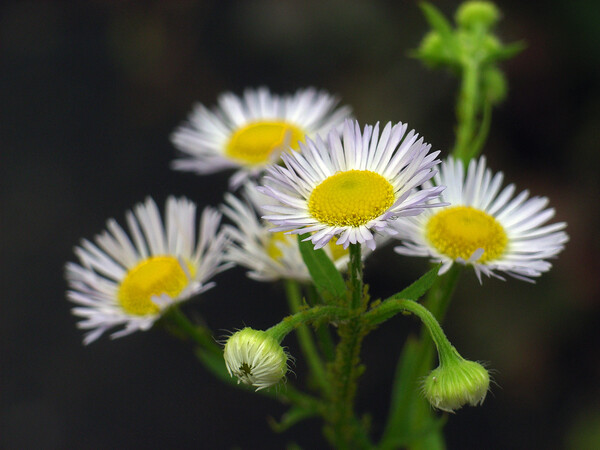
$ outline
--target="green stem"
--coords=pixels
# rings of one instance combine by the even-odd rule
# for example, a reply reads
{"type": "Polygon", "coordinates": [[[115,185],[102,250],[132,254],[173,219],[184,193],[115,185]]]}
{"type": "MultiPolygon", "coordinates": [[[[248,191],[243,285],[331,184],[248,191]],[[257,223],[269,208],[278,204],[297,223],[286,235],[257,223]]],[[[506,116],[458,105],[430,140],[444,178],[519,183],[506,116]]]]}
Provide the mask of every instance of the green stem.
{"type": "Polygon", "coordinates": [[[336,349],[336,356],[330,374],[331,383],[333,387],[329,413],[325,418],[327,423],[326,434],[335,447],[345,449],[359,449],[371,447],[366,431],[356,417],[354,410],[354,403],[358,379],[363,369],[360,363],[360,351],[365,332],[361,319],[357,318],[339,325],[338,330],[340,341],[336,349]]]}
{"type": "MultiPolygon", "coordinates": [[[[195,353],[198,358],[209,371],[219,379],[229,385],[244,390],[254,392],[253,388],[247,385],[238,383],[228,373],[224,362],[222,348],[216,343],[207,329],[193,324],[177,305],[173,305],[162,317],[179,332],[179,337],[185,337],[190,339],[198,346],[195,353]]],[[[288,382],[282,391],[277,392],[267,389],[258,391],[259,394],[276,399],[284,403],[289,403],[324,415],[324,404],[320,399],[301,392],[288,382]]]]}
{"type": "Polygon", "coordinates": [[[344,308],[333,306],[316,306],[302,311],[286,317],[279,323],[266,330],[276,341],[281,342],[286,335],[304,323],[319,320],[338,322],[347,319],[351,316],[351,312],[344,308]]]}
{"type": "Polygon", "coordinates": [[[402,299],[389,299],[380,304],[380,305],[367,313],[363,317],[365,322],[374,324],[379,323],[381,317],[388,317],[397,312],[403,311],[407,311],[419,317],[425,326],[438,349],[439,355],[443,358],[445,354],[453,352],[452,346],[446,337],[439,323],[431,312],[426,308],[420,304],[412,300],[402,299]]]}
{"type": "Polygon", "coordinates": [[[335,360],[331,366],[330,377],[332,388],[329,414],[325,418],[327,423],[326,434],[334,446],[345,449],[368,448],[372,447],[364,427],[355,416],[354,403],[358,379],[363,369],[360,363],[360,351],[363,339],[367,332],[367,328],[363,324],[362,318],[355,315],[362,313],[366,306],[363,295],[363,268],[361,254],[361,244],[350,244],[349,281],[350,294],[348,310],[353,312],[354,317],[338,325],[338,332],[340,339],[336,349],[335,360]]]}
{"type": "MultiPolygon", "coordinates": [[[[309,328],[306,324],[301,324],[296,329],[298,341],[302,351],[306,359],[308,366],[315,378],[320,388],[324,394],[329,393],[330,389],[325,370],[324,365],[313,340],[313,337],[309,328]]],[[[289,306],[292,313],[296,313],[300,312],[301,304],[301,292],[298,283],[292,280],[286,280],[285,287],[289,306]]]]}
{"type": "Polygon", "coordinates": [[[488,136],[491,124],[492,110],[492,105],[490,101],[486,100],[483,105],[482,113],[482,117],[478,133],[473,142],[471,148],[470,152],[466,156],[466,161],[477,157],[483,147],[488,136]]]}
{"type": "Polygon", "coordinates": [[[350,244],[350,248],[349,252],[350,258],[349,267],[350,273],[351,295],[351,306],[354,310],[361,306],[363,295],[363,269],[361,253],[361,246],[360,242],[355,244],[350,244]]]}
{"type": "MultiPolygon", "coordinates": [[[[441,431],[441,425],[435,419],[430,406],[420,393],[418,388],[420,379],[431,370],[434,360],[435,353],[433,344],[427,329],[423,329],[420,338],[410,337],[405,345],[397,366],[392,392],[390,411],[380,446],[384,449],[397,448],[400,442],[402,446],[408,446],[412,449],[427,448],[432,450],[445,448],[441,431]]],[[[449,271],[437,278],[433,285],[428,292],[424,305],[438,321],[442,322],[463,268],[460,264],[453,264],[449,271]]]]}
{"type": "Polygon", "coordinates": [[[471,58],[463,62],[462,81],[457,106],[457,119],[456,142],[452,153],[455,157],[467,162],[467,155],[470,154],[470,149],[474,135],[475,124],[478,111],[479,97],[479,88],[480,68],[478,63],[471,58]]]}
{"type": "Polygon", "coordinates": [[[215,353],[222,354],[222,349],[214,340],[209,330],[202,326],[194,325],[180,309],[178,305],[172,305],[165,314],[163,318],[185,336],[190,339],[205,350],[215,353]]]}

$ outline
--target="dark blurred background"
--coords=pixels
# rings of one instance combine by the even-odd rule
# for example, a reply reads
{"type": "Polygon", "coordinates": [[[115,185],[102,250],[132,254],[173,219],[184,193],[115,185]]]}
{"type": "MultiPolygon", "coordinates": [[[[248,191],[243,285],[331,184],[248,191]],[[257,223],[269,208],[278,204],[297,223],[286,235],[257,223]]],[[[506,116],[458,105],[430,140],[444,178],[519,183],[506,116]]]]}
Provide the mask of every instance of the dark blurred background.
{"type": "MultiPolygon", "coordinates": [[[[266,398],[234,390],[207,375],[189,348],[157,329],[113,341],[105,337],[85,348],[65,297],[64,262],[74,259],[72,248],[83,237],[92,238],[111,216],[123,223],[124,212],[150,194],[161,206],[169,194],[189,196],[201,206],[220,204],[230,173],[203,177],[169,170],[175,152],[167,136],[186,116],[196,100],[212,106],[220,92],[265,84],[279,94],[312,85],[337,93],[362,123],[406,121],[445,155],[452,144],[457,81],[444,72],[428,70],[408,55],[428,29],[415,1],[214,1],[100,1],[60,2],[38,1],[3,2],[0,8],[0,215],[1,304],[0,309],[0,448],[11,449],[215,448],[276,449],[295,441],[306,448],[323,448],[319,421],[308,421],[282,434],[271,433],[266,417],[280,418],[286,408],[266,398]]],[[[600,144],[600,6],[595,0],[551,1],[542,4],[512,1],[499,3],[504,15],[497,32],[506,43],[523,39],[528,47],[520,56],[503,65],[511,85],[508,100],[495,111],[489,142],[485,149],[489,164],[521,188],[550,198],[559,219],[567,221],[571,240],[551,271],[534,284],[486,279],[481,287],[471,273],[463,277],[445,326],[448,336],[466,358],[489,361],[498,384],[481,408],[466,408],[449,418],[446,430],[449,449],[600,449],[600,344],[598,172],[600,144]]],[[[218,333],[246,325],[265,329],[286,313],[282,287],[249,281],[240,268],[218,275],[217,287],[184,306],[188,313],[200,316],[218,333]]],[[[395,363],[406,335],[417,328],[414,319],[397,317],[368,337],[363,354],[367,369],[361,381],[358,409],[372,412],[374,434],[381,433],[395,363]]],[[[388,295],[422,274],[428,262],[400,257],[387,248],[374,253],[365,270],[374,297],[388,295]]],[[[304,383],[304,365],[299,360],[290,381],[304,383]]],[[[453,14],[458,2],[434,2],[447,15],[453,14]]],[[[284,342],[298,354],[292,337],[284,342]]]]}

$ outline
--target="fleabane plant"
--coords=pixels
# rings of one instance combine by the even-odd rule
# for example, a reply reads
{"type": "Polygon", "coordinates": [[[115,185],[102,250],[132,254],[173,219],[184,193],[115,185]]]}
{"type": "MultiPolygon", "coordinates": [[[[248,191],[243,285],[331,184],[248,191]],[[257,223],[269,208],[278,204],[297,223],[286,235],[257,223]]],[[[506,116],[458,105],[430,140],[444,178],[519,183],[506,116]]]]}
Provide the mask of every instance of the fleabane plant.
{"type": "MultiPolygon", "coordinates": [[[[235,170],[229,185],[238,192],[228,192],[218,209],[205,207],[197,227],[195,203],[183,198],[168,198],[163,216],[151,198],[126,214],[127,231],[110,218],[104,232],[74,248],[78,261],[66,264],[67,292],[87,345],[114,327],[122,327],[110,336],[117,337],[158,326],[195,345],[195,354],[206,369],[225,383],[282,401],[291,408],[279,422],[271,421],[274,431],[284,431],[306,418],[320,418],[325,439],[334,449],[444,449],[444,414],[484,403],[491,384],[486,365],[464,358],[450,342],[441,326],[464,268],[473,269],[481,283],[482,275],[502,278],[506,275],[526,281],[539,280],[568,242],[565,221],[550,222],[556,214],[547,198],[517,191],[513,183],[503,187],[504,172],[492,172],[481,153],[491,125],[492,108],[508,94],[508,83],[497,63],[518,53],[522,44],[505,45],[493,32],[501,12],[490,2],[465,2],[456,12],[456,27],[430,4],[421,4],[431,28],[413,55],[432,67],[446,68],[461,79],[456,111],[456,140],[450,155],[443,155],[403,122],[368,125],[349,118],[350,107],[337,107],[337,97],[312,88],[278,96],[266,88],[247,89],[242,96],[223,93],[212,110],[199,104],[171,138],[180,155],[172,166],[204,175],[227,169],[235,170]],[[180,304],[214,286],[213,277],[233,265],[241,266],[254,281],[279,284],[284,288],[268,289],[258,308],[269,308],[279,292],[285,292],[290,314],[264,330],[245,326],[219,343],[204,318],[192,322],[180,304]],[[362,372],[361,350],[364,340],[384,322],[414,316],[423,324],[419,336],[409,338],[401,351],[395,340],[386,351],[400,353],[387,417],[379,440],[373,439],[368,420],[356,411],[355,400],[362,372]],[[420,278],[387,298],[374,298],[362,275],[368,256],[393,239],[396,252],[408,257],[427,257],[432,265],[420,278]],[[283,343],[293,333],[308,372],[287,377],[291,356],[283,343]]],[[[480,285],[482,301],[487,285],[480,285]]]]}

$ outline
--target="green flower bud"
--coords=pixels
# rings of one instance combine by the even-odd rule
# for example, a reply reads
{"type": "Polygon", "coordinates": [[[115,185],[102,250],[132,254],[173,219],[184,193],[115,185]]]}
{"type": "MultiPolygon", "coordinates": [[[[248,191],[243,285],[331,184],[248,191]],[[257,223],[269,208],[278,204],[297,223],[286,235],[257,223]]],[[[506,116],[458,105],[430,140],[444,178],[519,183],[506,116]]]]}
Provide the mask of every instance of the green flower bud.
{"type": "Polygon", "coordinates": [[[224,348],[224,359],[230,376],[236,376],[239,382],[256,387],[257,391],[274,385],[284,378],[287,371],[287,355],[277,340],[265,331],[256,330],[247,327],[235,333],[228,338],[224,348]]]}
{"type": "Polygon", "coordinates": [[[457,10],[455,19],[459,26],[466,29],[474,29],[481,25],[484,29],[488,29],[496,24],[500,17],[500,13],[497,7],[493,3],[485,1],[470,1],[462,4],[457,10]]]}
{"type": "Polygon", "coordinates": [[[479,363],[463,359],[458,353],[454,353],[453,357],[448,358],[427,376],[423,385],[423,391],[427,399],[434,408],[449,412],[453,412],[466,404],[474,406],[482,404],[488,391],[490,379],[487,370],[479,363]]]}
{"type": "Polygon", "coordinates": [[[443,66],[458,67],[457,56],[450,43],[444,41],[438,32],[434,31],[431,31],[426,34],[417,50],[416,55],[418,57],[427,64],[432,67],[443,66]]]}
{"type": "Polygon", "coordinates": [[[491,104],[497,104],[503,101],[507,93],[507,83],[505,77],[501,71],[494,67],[489,67],[483,72],[482,79],[484,95],[491,104]]]}

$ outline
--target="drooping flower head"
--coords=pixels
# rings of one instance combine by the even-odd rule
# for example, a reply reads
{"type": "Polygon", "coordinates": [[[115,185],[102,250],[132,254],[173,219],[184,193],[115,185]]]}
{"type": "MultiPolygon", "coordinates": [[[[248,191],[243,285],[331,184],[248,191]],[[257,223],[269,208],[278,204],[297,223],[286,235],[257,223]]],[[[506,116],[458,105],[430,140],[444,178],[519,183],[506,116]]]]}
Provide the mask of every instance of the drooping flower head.
{"type": "Polygon", "coordinates": [[[496,272],[503,272],[514,277],[528,281],[549,270],[551,266],[547,259],[554,257],[563,249],[568,237],[563,230],[567,224],[563,222],[545,225],[555,214],[554,208],[546,208],[549,200],[545,197],[529,197],[529,191],[524,191],[513,198],[515,187],[513,183],[500,191],[504,175],[500,171],[494,175],[486,166],[485,157],[478,160],[471,160],[466,175],[463,162],[450,158],[442,164],[440,171],[434,178],[434,184],[447,186],[441,198],[451,205],[435,210],[430,210],[419,216],[401,219],[395,225],[399,233],[396,237],[402,240],[402,245],[395,248],[396,253],[412,256],[429,256],[434,261],[443,263],[440,273],[447,271],[454,262],[472,265],[479,280],[483,274],[504,279],[496,272]]]}
{"type": "Polygon", "coordinates": [[[83,342],[87,345],[101,336],[106,330],[123,324],[125,328],[112,334],[113,338],[124,336],[136,331],[149,329],[167,307],[208,289],[215,283],[206,283],[211,277],[230,266],[222,263],[222,253],[226,243],[224,232],[217,232],[221,215],[210,207],[203,211],[197,237],[196,232],[196,205],[187,199],[170,197],[167,201],[164,227],[156,203],[149,197],[145,203],[136,205],[133,212],[128,211],[126,216],[131,239],[113,218],[107,221],[107,230],[95,237],[95,244],[85,239],[74,251],[80,263],[67,262],[65,275],[70,288],[67,294],[68,299],[79,305],[72,310],[73,314],[84,319],[77,326],[88,331],[83,342]]]}
{"type": "Polygon", "coordinates": [[[319,137],[314,141],[308,138],[305,144],[300,144],[301,151],[282,155],[285,167],[271,166],[267,169],[267,184],[259,190],[279,201],[279,206],[264,206],[270,213],[264,218],[277,225],[272,231],[290,231],[296,234],[313,233],[309,238],[317,249],[323,247],[335,236],[339,236],[336,243],[346,248],[351,243],[364,243],[373,250],[376,245],[373,231],[395,233],[389,223],[401,216],[412,216],[436,205],[431,201],[444,189],[439,185],[419,190],[415,189],[434,175],[438,152],[428,153],[430,146],[412,130],[405,136],[407,125],[400,123],[393,126],[389,122],[379,135],[379,125],[365,127],[362,133],[358,122],[346,120],[342,136],[336,131],[329,132],[326,142],[319,137]]]}
{"type": "Polygon", "coordinates": [[[453,412],[465,405],[477,406],[483,403],[489,390],[490,378],[488,371],[479,363],[472,361],[466,360],[458,355],[446,361],[430,372],[424,380],[422,389],[425,396],[433,407],[448,412],[453,412]]]}
{"type": "MultiPolygon", "coordinates": [[[[275,200],[257,191],[255,183],[248,183],[244,186],[242,198],[237,197],[229,193],[225,195],[226,202],[221,208],[224,214],[235,224],[223,226],[231,242],[226,251],[225,259],[248,269],[248,276],[258,281],[273,281],[279,279],[292,279],[300,281],[306,281],[311,279],[300,252],[296,236],[281,232],[271,232],[272,225],[260,218],[268,212],[264,209],[265,205],[274,204],[275,200]]],[[[323,249],[332,260],[339,270],[345,270],[349,260],[349,254],[348,250],[336,245],[334,237],[323,249]]],[[[376,236],[378,244],[390,238],[386,236],[376,236]]],[[[363,259],[372,252],[366,251],[362,253],[363,259]]]]}
{"type": "Polygon", "coordinates": [[[233,168],[238,169],[229,182],[235,188],[242,184],[249,176],[255,176],[263,172],[266,166],[279,161],[280,154],[290,148],[296,149],[305,138],[327,133],[331,129],[339,126],[350,113],[350,108],[346,106],[336,109],[337,99],[325,92],[312,88],[300,89],[295,94],[279,96],[271,93],[267,88],[247,89],[241,98],[231,93],[222,94],[218,100],[218,106],[211,111],[200,104],[196,105],[187,122],[178,128],[171,137],[173,143],[182,154],[182,158],[175,160],[173,164],[174,169],[207,174],[233,168]]]}

